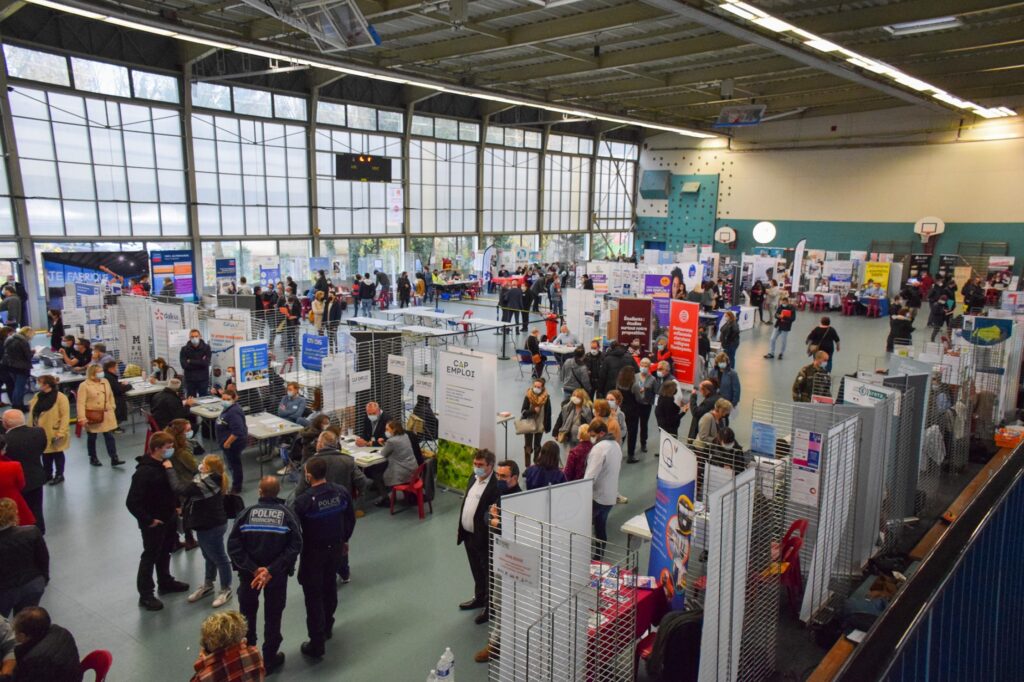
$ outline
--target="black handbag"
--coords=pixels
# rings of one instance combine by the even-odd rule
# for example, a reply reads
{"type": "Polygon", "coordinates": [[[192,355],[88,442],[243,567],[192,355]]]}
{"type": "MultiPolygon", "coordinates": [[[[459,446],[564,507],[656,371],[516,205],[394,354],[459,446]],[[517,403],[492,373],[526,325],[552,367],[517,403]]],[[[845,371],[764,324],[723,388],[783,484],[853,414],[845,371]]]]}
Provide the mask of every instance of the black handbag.
{"type": "Polygon", "coordinates": [[[223,503],[225,512],[228,518],[235,519],[244,510],[245,506],[243,498],[238,494],[223,494],[223,503]]]}

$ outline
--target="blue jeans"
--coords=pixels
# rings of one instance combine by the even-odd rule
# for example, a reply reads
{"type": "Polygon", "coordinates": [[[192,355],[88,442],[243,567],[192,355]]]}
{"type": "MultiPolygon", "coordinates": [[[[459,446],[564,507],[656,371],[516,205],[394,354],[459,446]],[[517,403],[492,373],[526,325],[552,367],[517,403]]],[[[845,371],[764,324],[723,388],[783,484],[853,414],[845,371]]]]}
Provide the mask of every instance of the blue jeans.
{"type": "Polygon", "coordinates": [[[776,342],[781,337],[781,348],[778,355],[784,354],[789,331],[783,331],[776,327],[773,331],[770,340],[770,353],[775,356],[776,342]]]}
{"type": "Polygon", "coordinates": [[[204,379],[192,380],[186,379],[185,382],[186,395],[190,397],[196,396],[198,397],[202,397],[207,395],[209,391],[209,378],[204,379]]]}
{"type": "Polygon", "coordinates": [[[233,444],[227,448],[222,447],[230,473],[231,483],[231,491],[238,494],[241,490],[243,479],[243,469],[241,456],[246,444],[245,439],[235,439],[233,444]]]}
{"type": "Polygon", "coordinates": [[[561,316],[563,313],[563,304],[561,298],[560,298],[550,300],[550,307],[551,313],[561,316]]]}
{"type": "Polygon", "coordinates": [[[205,582],[211,584],[219,573],[221,589],[230,589],[232,582],[231,565],[225,548],[224,539],[227,528],[226,523],[214,528],[195,531],[197,541],[205,560],[205,582]]]}
{"type": "Polygon", "coordinates": [[[44,577],[40,576],[18,586],[0,590],[0,615],[8,619],[24,608],[30,606],[38,606],[46,585],[44,577]]]}
{"type": "Polygon", "coordinates": [[[24,398],[29,374],[27,373],[12,371],[10,377],[12,382],[11,399],[12,407],[16,409],[24,409],[24,398]]]}
{"type": "Polygon", "coordinates": [[[373,300],[371,299],[361,299],[360,303],[361,305],[361,311],[363,316],[370,316],[372,308],[373,300]]]}
{"type": "Polygon", "coordinates": [[[723,349],[729,358],[730,366],[735,370],[736,364],[736,353],[738,346],[734,347],[728,348],[723,349]]]}

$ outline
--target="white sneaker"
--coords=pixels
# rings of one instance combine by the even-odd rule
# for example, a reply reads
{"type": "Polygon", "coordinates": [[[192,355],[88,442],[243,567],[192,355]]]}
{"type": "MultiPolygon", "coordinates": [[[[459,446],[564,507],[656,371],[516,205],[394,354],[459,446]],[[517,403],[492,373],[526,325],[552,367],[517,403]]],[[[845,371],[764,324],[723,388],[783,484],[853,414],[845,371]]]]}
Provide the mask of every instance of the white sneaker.
{"type": "Polygon", "coordinates": [[[630,501],[629,500],[628,498],[618,493],[616,501],[616,504],[626,504],[630,501]]]}
{"type": "Polygon", "coordinates": [[[283,467],[277,471],[277,475],[285,475],[289,473],[294,470],[293,465],[289,464],[283,467]]]}
{"type": "Polygon", "coordinates": [[[200,600],[214,591],[214,586],[210,583],[204,583],[195,591],[188,596],[187,600],[190,604],[200,600]]]}
{"type": "Polygon", "coordinates": [[[229,602],[232,598],[232,592],[229,588],[219,591],[212,603],[212,608],[217,608],[229,602]]]}

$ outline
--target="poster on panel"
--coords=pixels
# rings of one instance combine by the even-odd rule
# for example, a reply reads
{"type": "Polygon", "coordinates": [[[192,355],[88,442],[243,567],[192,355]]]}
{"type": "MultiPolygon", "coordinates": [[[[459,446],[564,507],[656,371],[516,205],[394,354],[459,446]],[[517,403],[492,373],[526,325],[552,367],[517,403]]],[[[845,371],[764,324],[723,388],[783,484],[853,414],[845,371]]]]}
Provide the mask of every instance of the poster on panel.
{"type": "Polygon", "coordinates": [[[234,346],[236,342],[248,340],[248,323],[243,320],[221,317],[215,317],[207,320],[207,340],[211,347],[211,366],[214,371],[215,375],[219,372],[222,376],[226,374],[229,366],[233,366],[235,361],[234,346]]]}
{"type": "Polygon", "coordinates": [[[645,274],[643,294],[652,297],[652,303],[653,313],[657,321],[657,328],[667,328],[669,324],[669,307],[672,279],[669,275],[645,274]]]}
{"type": "Polygon", "coordinates": [[[180,347],[171,347],[169,334],[173,331],[179,331],[186,327],[181,305],[150,302],[150,317],[152,324],[152,331],[155,356],[164,358],[176,370],[181,371],[180,362],[180,347]]]}
{"type": "Polygon", "coordinates": [[[152,278],[152,295],[179,297],[187,301],[196,301],[196,291],[193,264],[193,252],[189,250],[172,250],[170,251],[152,251],[150,255],[152,278]]]}
{"type": "Polygon", "coordinates": [[[442,485],[458,489],[462,489],[472,473],[472,458],[477,448],[487,448],[494,452],[496,441],[496,421],[495,402],[497,365],[495,355],[461,350],[447,350],[440,353],[438,359],[438,384],[437,407],[439,423],[438,466],[438,482],[442,485]]]}
{"type": "Polygon", "coordinates": [[[151,329],[148,318],[149,308],[149,301],[143,298],[129,297],[123,297],[118,301],[122,311],[119,324],[119,345],[122,360],[129,363],[137,363],[145,373],[150,365],[151,329]]]}
{"type": "Polygon", "coordinates": [[[327,336],[323,336],[307,333],[303,333],[301,341],[301,364],[304,369],[320,372],[322,369],[322,364],[329,351],[329,340],[327,336]]]}
{"type": "Polygon", "coordinates": [[[216,291],[219,293],[229,293],[235,289],[237,277],[237,262],[235,258],[215,259],[215,271],[216,291]]]}
{"type": "Polygon", "coordinates": [[[268,345],[265,341],[240,341],[235,344],[235,361],[237,385],[238,390],[269,386],[270,361],[268,345]]]}
{"type": "Polygon", "coordinates": [[[694,302],[673,300],[670,305],[669,346],[673,362],[673,371],[676,378],[681,383],[691,385],[695,382],[697,375],[697,337],[699,317],[699,304],[694,302]]]}
{"type": "Polygon", "coordinates": [[[648,574],[656,577],[673,609],[684,608],[687,583],[687,567],[694,538],[697,460],[693,452],[685,445],[665,431],[660,429],[659,440],[659,462],[651,549],[648,574]]]}
{"type": "Polygon", "coordinates": [[[619,302],[618,313],[618,341],[627,346],[635,340],[639,341],[641,348],[645,350],[649,349],[652,329],[652,299],[621,298],[619,302]]]}
{"type": "Polygon", "coordinates": [[[885,262],[868,262],[864,264],[865,272],[864,281],[874,281],[876,285],[882,288],[883,290],[888,288],[890,273],[891,263],[885,262]]]}

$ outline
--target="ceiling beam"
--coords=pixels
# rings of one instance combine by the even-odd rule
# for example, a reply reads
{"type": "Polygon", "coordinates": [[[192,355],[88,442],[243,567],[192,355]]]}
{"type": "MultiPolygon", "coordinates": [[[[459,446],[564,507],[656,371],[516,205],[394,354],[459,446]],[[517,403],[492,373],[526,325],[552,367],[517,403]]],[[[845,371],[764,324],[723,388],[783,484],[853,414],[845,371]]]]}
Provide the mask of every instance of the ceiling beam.
{"type": "Polygon", "coordinates": [[[521,46],[533,45],[547,41],[607,30],[664,17],[666,12],[638,3],[606,8],[500,31],[489,29],[483,30],[474,23],[466,25],[474,31],[490,33],[488,37],[474,36],[439,41],[396,51],[393,57],[382,60],[382,67],[392,67],[415,63],[440,60],[521,46]]]}
{"type": "MultiPolygon", "coordinates": [[[[801,50],[780,41],[774,37],[770,37],[706,11],[680,3],[675,0],[643,0],[646,4],[672,12],[683,18],[700,23],[705,26],[748,43],[758,45],[797,62],[898,99],[932,110],[940,111],[945,109],[932,98],[864,75],[833,59],[812,54],[809,50],[801,50]]],[[[941,4],[949,0],[928,0],[933,4],[941,4]]],[[[959,2],[968,2],[971,0],[955,0],[959,2]]]]}
{"type": "MultiPolygon", "coordinates": [[[[705,83],[726,79],[789,72],[803,67],[784,57],[769,57],[724,65],[709,61],[690,69],[666,75],[648,74],[650,78],[660,80],[662,85],[654,85],[628,80],[609,80],[588,84],[574,84],[571,88],[551,87],[553,96],[564,94],[566,100],[607,95],[616,95],[705,83]]],[[[871,57],[889,61],[895,65],[912,56],[937,55],[953,51],[962,52],[1016,40],[1024,46],[1024,21],[1003,26],[981,27],[972,31],[964,30],[937,36],[921,36],[851,47],[871,57]]]]}
{"type": "MultiPolygon", "coordinates": [[[[825,35],[841,32],[879,27],[899,22],[932,18],[1005,6],[1007,0],[913,0],[905,3],[802,18],[793,20],[800,28],[825,35]],[[950,9],[951,5],[962,6],[962,9],[950,9]]],[[[661,43],[654,45],[610,52],[600,58],[599,69],[614,69],[744,46],[745,42],[723,34],[705,36],[661,43]]],[[[577,65],[558,62],[536,65],[527,69],[515,66],[487,73],[487,82],[502,82],[506,83],[575,74],[588,70],[577,65]]],[[[922,40],[939,41],[946,36],[927,36],[904,39],[910,41],[922,40]]],[[[870,56],[872,52],[865,46],[866,53],[870,56]]],[[[1016,35],[1020,39],[1020,26],[1016,35]]],[[[951,37],[960,32],[950,32],[951,37]]]]}
{"type": "Polygon", "coordinates": [[[25,6],[24,0],[2,0],[0,3],[0,22],[4,21],[12,16],[25,6]]]}

